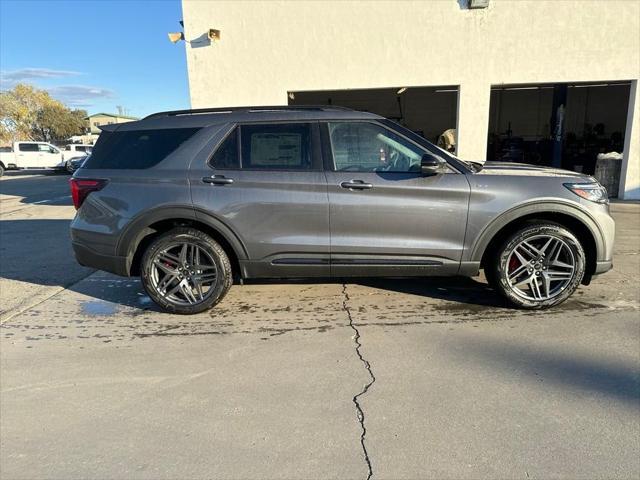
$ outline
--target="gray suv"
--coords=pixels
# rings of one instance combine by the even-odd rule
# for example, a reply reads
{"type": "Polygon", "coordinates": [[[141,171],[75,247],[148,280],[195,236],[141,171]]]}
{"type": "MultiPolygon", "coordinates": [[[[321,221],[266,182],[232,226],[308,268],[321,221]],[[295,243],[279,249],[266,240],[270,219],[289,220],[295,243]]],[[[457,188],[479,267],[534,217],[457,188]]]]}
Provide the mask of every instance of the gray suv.
{"type": "Polygon", "coordinates": [[[610,217],[606,190],[591,177],[574,172],[522,164],[464,162],[398,124],[377,115],[342,108],[322,107],[268,107],[190,110],[157,113],[135,122],[106,126],[89,159],[70,181],[77,214],[70,227],[73,246],[78,263],[124,276],[140,276],[147,294],[165,311],[186,314],[200,312],[220,302],[235,280],[262,278],[337,277],[476,276],[483,268],[489,283],[513,305],[524,308],[545,308],[561,303],[583,284],[612,267],[614,220],[610,217]]]}

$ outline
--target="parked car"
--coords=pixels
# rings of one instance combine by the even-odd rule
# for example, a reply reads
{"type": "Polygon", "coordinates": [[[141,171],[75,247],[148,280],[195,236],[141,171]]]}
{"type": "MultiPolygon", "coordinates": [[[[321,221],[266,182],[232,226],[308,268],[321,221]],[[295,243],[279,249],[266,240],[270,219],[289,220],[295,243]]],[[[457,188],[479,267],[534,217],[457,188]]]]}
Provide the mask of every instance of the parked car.
{"type": "Polygon", "coordinates": [[[72,158],[66,161],[65,162],[65,168],[68,173],[73,174],[77,169],[81,168],[84,163],[90,155],[85,154],[77,157],[72,158]]]}
{"type": "Polygon", "coordinates": [[[133,122],[105,127],[91,156],[70,181],[77,213],[70,227],[73,246],[78,263],[125,276],[140,276],[147,294],[165,311],[186,314],[200,312],[220,302],[235,279],[261,278],[460,275],[476,276],[483,268],[491,285],[514,306],[535,309],[558,305],[594,276],[612,268],[614,222],[610,215],[606,191],[594,178],[570,171],[520,164],[464,162],[394,122],[376,115],[334,107],[259,107],[163,112],[133,122]]]}
{"type": "Polygon", "coordinates": [[[93,145],[75,144],[68,144],[64,146],[63,158],[66,160],[77,157],[90,154],[93,148],[93,145]]]}
{"type": "Polygon", "coordinates": [[[60,169],[65,167],[61,150],[57,147],[48,143],[42,142],[37,142],[25,141],[23,142],[15,142],[9,152],[0,152],[0,169],[3,171],[7,169],[20,169],[24,168],[49,169],[60,169]]]}

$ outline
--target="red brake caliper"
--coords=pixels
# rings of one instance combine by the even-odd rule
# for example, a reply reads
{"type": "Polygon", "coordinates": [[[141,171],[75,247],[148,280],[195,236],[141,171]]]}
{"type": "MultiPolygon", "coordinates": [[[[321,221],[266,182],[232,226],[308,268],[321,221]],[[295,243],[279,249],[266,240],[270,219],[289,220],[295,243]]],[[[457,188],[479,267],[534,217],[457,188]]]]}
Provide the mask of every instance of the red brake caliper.
{"type": "Polygon", "coordinates": [[[513,272],[516,268],[520,266],[520,262],[518,258],[515,255],[510,258],[508,269],[509,273],[513,272]]]}

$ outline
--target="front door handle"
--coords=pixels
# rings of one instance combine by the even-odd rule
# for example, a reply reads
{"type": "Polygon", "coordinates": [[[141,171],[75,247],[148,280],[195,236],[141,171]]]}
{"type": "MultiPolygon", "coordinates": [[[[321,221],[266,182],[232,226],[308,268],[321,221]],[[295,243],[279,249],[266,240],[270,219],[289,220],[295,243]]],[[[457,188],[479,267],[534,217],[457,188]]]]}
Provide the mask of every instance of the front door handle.
{"type": "Polygon", "coordinates": [[[373,188],[373,184],[369,183],[365,183],[364,181],[360,180],[349,180],[351,181],[342,182],[340,185],[342,188],[358,190],[362,190],[369,189],[373,188]]]}
{"type": "Polygon", "coordinates": [[[228,178],[223,175],[215,175],[211,176],[203,177],[202,180],[205,184],[206,183],[217,185],[224,185],[231,184],[235,181],[231,178],[228,178]]]}

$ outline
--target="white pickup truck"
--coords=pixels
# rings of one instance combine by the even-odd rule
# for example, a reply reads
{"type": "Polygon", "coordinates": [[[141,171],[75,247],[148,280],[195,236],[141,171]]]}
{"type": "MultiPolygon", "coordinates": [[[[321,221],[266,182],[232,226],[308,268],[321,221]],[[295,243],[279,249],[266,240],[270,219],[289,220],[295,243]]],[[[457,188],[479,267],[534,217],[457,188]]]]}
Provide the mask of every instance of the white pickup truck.
{"type": "Polygon", "coordinates": [[[7,169],[20,169],[24,168],[47,169],[60,169],[65,168],[62,151],[57,147],[45,142],[37,142],[25,141],[23,142],[15,142],[10,151],[0,151],[0,176],[7,169]]]}
{"type": "Polygon", "coordinates": [[[64,146],[63,156],[64,160],[70,160],[70,159],[88,155],[92,153],[93,145],[79,144],[68,144],[64,146]]]}

